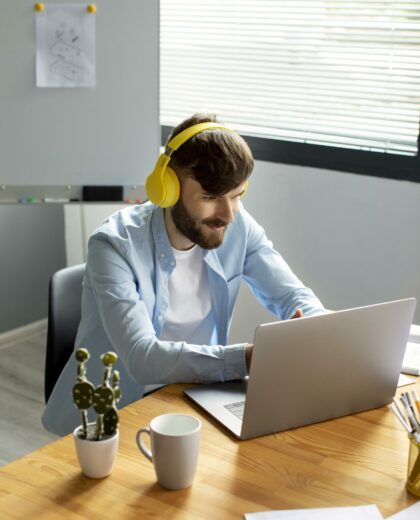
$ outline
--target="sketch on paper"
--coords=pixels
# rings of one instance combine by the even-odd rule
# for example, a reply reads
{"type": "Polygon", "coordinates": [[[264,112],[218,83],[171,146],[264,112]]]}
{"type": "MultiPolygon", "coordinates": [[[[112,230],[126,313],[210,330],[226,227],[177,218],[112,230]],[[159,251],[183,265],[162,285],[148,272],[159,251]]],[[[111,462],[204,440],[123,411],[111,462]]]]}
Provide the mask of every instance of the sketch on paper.
{"type": "Polygon", "coordinates": [[[44,11],[36,12],[36,35],[37,41],[36,64],[36,86],[41,87],[90,87],[95,86],[96,73],[95,60],[95,15],[87,12],[85,5],[47,5],[44,11]]]}

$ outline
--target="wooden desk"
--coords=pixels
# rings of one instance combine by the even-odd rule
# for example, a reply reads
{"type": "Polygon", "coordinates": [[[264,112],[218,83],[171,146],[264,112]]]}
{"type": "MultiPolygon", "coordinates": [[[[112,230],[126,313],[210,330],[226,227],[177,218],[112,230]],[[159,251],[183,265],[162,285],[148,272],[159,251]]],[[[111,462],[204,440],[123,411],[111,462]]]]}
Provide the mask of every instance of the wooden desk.
{"type": "MultiPolygon", "coordinates": [[[[120,446],[116,465],[111,476],[102,480],[90,480],[81,474],[76,458],[72,437],[68,436],[44,447],[0,469],[0,518],[56,519],[118,519],[131,518],[221,519],[242,518],[243,513],[273,509],[361,505],[375,503],[386,517],[414,503],[416,499],[404,490],[408,451],[408,439],[393,414],[387,407],[306,427],[247,441],[237,441],[182,396],[183,385],[175,385],[163,389],[121,410],[120,446]],[[156,482],[152,464],[141,455],[135,443],[135,434],[138,428],[149,423],[154,416],[170,412],[187,412],[199,416],[203,424],[199,465],[192,488],[179,491],[165,491],[156,482]]],[[[414,390],[414,385],[402,388],[414,390]]]]}

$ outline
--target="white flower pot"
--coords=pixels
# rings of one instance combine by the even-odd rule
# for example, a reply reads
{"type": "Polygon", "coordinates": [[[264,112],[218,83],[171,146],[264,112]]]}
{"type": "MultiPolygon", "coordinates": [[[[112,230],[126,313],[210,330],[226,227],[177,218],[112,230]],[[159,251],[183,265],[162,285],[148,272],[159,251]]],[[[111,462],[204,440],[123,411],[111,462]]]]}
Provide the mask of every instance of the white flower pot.
{"type": "Polygon", "coordinates": [[[98,441],[85,439],[80,437],[81,426],[78,426],[73,433],[78,460],[83,474],[90,478],[103,478],[111,474],[114,465],[118,447],[119,435],[118,431],[110,437],[105,438],[98,441]]]}

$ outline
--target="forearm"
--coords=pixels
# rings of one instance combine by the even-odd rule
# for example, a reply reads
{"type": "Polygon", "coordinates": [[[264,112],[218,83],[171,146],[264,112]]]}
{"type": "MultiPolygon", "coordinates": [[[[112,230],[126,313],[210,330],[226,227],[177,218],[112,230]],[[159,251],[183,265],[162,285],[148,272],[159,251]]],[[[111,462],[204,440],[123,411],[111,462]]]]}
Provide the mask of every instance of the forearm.
{"type": "Polygon", "coordinates": [[[265,308],[281,319],[288,319],[293,316],[297,309],[301,309],[305,316],[325,313],[323,305],[310,288],[306,287],[290,268],[281,256],[267,245],[265,245],[247,259],[244,271],[244,278],[256,297],[265,308]]]}
{"type": "Polygon", "coordinates": [[[146,342],[142,340],[132,347],[126,358],[127,365],[134,379],[141,385],[152,384],[165,384],[186,382],[199,383],[225,381],[243,378],[247,373],[245,357],[245,344],[239,344],[223,346],[219,345],[197,345],[181,342],[160,341],[155,337],[146,342]]]}

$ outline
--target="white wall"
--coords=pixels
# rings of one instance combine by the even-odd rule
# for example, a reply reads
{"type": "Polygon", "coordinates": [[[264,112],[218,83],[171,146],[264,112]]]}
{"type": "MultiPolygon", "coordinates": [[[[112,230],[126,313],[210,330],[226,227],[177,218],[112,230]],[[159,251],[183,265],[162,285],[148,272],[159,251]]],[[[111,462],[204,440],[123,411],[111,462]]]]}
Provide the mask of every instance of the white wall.
{"type": "MultiPolygon", "coordinates": [[[[257,162],[244,203],[253,216],[263,225],[274,244],[304,283],[312,288],[328,308],[337,309],[373,303],[415,295],[419,301],[414,321],[420,324],[420,184],[303,167],[263,162],[257,162]]],[[[231,331],[231,341],[252,340],[255,325],[267,318],[273,319],[270,314],[261,311],[248,292],[243,289],[231,331]]]]}
{"type": "MultiPolygon", "coordinates": [[[[142,182],[153,166],[160,145],[159,104],[159,1],[126,0],[122,1],[96,0],[97,12],[96,17],[96,86],[92,88],[36,88],[35,83],[35,63],[36,53],[34,0],[9,1],[3,0],[1,4],[0,25],[0,185],[29,185],[40,186],[123,185],[128,186],[142,182]]],[[[50,4],[81,4],[72,0],[55,0],[50,4]]]]}
{"type": "MultiPolygon", "coordinates": [[[[368,304],[415,295],[419,301],[414,321],[420,324],[420,184],[316,169],[257,161],[244,204],[253,216],[263,225],[275,246],[305,284],[311,287],[329,309],[337,309],[368,304]]],[[[71,264],[83,261],[86,240],[93,228],[120,206],[100,204],[79,208],[72,206],[65,211],[68,258],[72,251],[77,253],[71,264]],[[79,238],[75,238],[74,230],[69,234],[69,222],[76,223],[78,217],[84,222],[83,232],[79,231],[79,238]],[[69,210],[77,214],[69,219],[69,210]]],[[[241,291],[230,334],[231,341],[252,341],[255,327],[258,323],[274,320],[271,314],[262,309],[245,286],[241,291]]]]}

